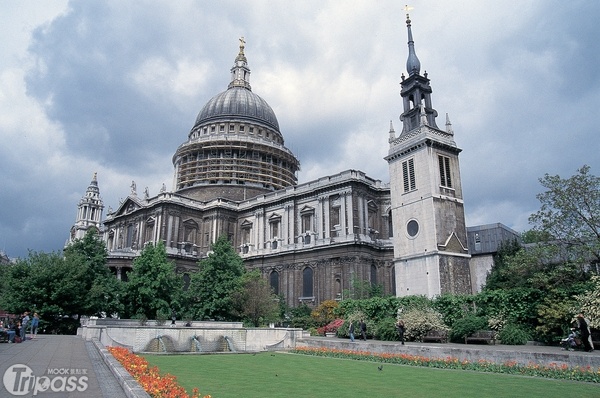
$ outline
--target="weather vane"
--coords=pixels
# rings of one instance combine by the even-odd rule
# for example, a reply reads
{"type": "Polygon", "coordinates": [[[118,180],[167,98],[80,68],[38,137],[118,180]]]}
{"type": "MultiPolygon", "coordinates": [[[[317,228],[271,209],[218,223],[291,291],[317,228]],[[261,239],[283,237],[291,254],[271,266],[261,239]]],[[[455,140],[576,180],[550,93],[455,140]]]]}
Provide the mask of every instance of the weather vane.
{"type": "Polygon", "coordinates": [[[245,40],[243,36],[239,38],[240,44],[240,54],[243,54],[245,45],[245,40]]]}
{"type": "Polygon", "coordinates": [[[412,6],[406,5],[405,5],[404,9],[406,13],[407,23],[408,24],[410,24],[409,10],[410,11],[414,9],[412,6]]]}

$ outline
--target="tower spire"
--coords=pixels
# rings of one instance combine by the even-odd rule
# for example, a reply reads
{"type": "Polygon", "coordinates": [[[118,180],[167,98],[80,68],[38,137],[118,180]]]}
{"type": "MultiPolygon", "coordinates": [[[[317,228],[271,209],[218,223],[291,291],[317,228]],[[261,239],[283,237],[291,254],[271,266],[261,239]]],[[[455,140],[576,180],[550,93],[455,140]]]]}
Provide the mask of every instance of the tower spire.
{"type": "Polygon", "coordinates": [[[97,178],[97,173],[94,173],[91,181],[84,195],[80,200],[78,206],[75,224],[72,226],[70,236],[67,242],[67,245],[74,241],[74,240],[83,238],[88,230],[93,227],[100,231],[101,231],[102,219],[102,213],[104,206],[102,198],[101,199],[97,178]]]}
{"type": "Polygon", "coordinates": [[[406,12],[406,21],[408,33],[408,45],[409,53],[406,66],[409,76],[420,73],[420,62],[416,54],[414,46],[414,42],[412,34],[410,17],[408,13],[409,10],[413,9],[407,5],[404,8],[406,12]]]}
{"type": "Polygon", "coordinates": [[[408,48],[409,52],[407,61],[407,65],[408,78],[402,74],[401,88],[402,86],[401,95],[403,98],[403,112],[400,117],[403,126],[401,135],[424,125],[438,129],[435,119],[437,116],[437,112],[432,105],[431,95],[432,91],[428,77],[427,72],[422,75],[420,73],[420,62],[415,53],[410,17],[408,13],[412,8],[408,6],[404,8],[407,12],[406,17],[406,21],[408,33],[408,48]]]}
{"type": "Polygon", "coordinates": [[[250,70],[247,64],[247,60],[244,52],[245,46],[245,41],[244,37],[240,37],[239,53],[235,59],[234,65],[231,69],[231,81],[228,86],[228,89],[235,87],[242,87],[247,89],[251,91],[251,87],[249,82],[250,70]]]}

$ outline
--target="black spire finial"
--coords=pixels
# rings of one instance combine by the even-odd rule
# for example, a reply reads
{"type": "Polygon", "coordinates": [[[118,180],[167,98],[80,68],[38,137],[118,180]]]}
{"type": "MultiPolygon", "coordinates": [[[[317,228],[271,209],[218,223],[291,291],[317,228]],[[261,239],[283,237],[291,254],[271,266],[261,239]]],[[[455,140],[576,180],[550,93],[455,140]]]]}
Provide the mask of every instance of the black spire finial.
{"type": "Polygon", "coordinates": [[[409,76],[420,73],[420,62],[415,52],[414,45],[413,36],[412,38],[411,21],[408,12],[413,8],[406,5],[404,9],[407,11],[406,17],[406,21],[408,33],[408,45],[409,53],[407,61],[407,71],[409,76]]]}

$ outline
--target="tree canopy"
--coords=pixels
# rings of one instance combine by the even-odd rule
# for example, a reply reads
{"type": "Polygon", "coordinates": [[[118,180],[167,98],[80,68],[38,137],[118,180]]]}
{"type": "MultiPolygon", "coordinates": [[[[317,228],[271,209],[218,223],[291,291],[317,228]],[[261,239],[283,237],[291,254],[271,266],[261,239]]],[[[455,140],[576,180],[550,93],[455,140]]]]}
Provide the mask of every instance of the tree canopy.
{"type": "Polygon", "coordinates": [[[174,263],[168,260],[164,244],[162,242],[155,245],[150,243],[145,246],[140,255],[134,260],[132,270],[129,274],[126,290],[127,294],[127,308],[129,315],[142,316],[151,319],[162,317],[166,319],[174,308],[179,306],[179,301],[183,286],[183,279],[176,274],[174,263]]]}
{"type": "Polygon", "coordinates": [[[260,272],[254,271],[244,273],[241,278],[241,284],[239,288],[232,293],[232,297],[234,306],[234,314],[249,322],[256,327],[263,325],[270,322],[275,322],[280,318],[279,297],[275,295],[265,279],[261,277],[260,272]]]}
{"type": "Polygon", "coordinates": [[[120,282],[115,279],[106,267],[106,250],[95,229],[90,229],[82,239],[77,240],[65,249],[64,256],[59,253],[30,252],[27,258],[18,260],[16,264],[7,265],[3,273],[1,303],[2,308],[14,314],[20,314],[26,310],[38,312],[43,320],[49,324],[49,328],[62,332],[73,332],[79,317],[114,313],[121,310],[119,299],[121,288],[120,282]],[[72,325],[63,327],[67,320],[73,320],[72,325]]]}
{"type": "Polygon", "coordinates": [[[245,271],[242,260],[229,241],[226,236],[220,236],[212,246],[212,252],[204,259],[199,262],[199,270],[191,276],[190,285],[186,294],[188,304],[197,319],[231,320],[235,317],[232,294],[241,287],[241,277],[245,271]]]}
{"type": "Polygon", "coordinates": [[[537,197],[541,203],[541,208],[529,218],[530,223],[534,225],[534,230],[560,246],[564,259],[581,263],[600,262],[600,178],[591,174],[589,166],[583,165],[574,176],[564,179],[557,175],[553,176],[547,174],[539,180],[546,191],[537,195],[537,197]]]}

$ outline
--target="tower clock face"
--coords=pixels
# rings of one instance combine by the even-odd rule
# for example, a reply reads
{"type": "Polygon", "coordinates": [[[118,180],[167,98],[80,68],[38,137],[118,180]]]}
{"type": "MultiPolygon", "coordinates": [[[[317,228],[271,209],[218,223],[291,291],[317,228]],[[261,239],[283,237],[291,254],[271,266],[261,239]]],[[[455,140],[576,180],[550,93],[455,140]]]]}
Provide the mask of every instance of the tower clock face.
{"type": "Polygon", "coordinates": [[[417,221],[415,220],[410,220],[407,224],[407,232],[410,237],[414,237],[418,234],[419,230],[419,225],[417,221]]]}

